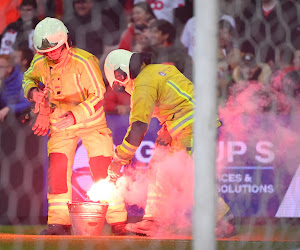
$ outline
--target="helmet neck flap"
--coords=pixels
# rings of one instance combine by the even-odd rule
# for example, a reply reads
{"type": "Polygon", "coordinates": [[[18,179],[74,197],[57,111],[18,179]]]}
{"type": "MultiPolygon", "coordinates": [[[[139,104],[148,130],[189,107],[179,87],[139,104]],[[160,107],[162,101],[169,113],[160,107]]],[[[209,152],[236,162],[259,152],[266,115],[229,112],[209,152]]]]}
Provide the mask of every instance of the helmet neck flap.
{"type": "Polygon", "coordinates": [[[125,89],[128,93],[133,91],[127,91],[126,87],[128,84],[128,90],[133,88],[133,81],[137,76],[140,72],[143,64],[151,64],[151,55],[149,54],[131,52],[126,50],[121,49],[117,49],[110,52],[106,58],[104,68],[105,75],[112,89],[114,89],[114,83],[125,87],[125,89]],[[119,71],[123,72],[121,78],[117,77],[121,74],[116,74],[116,72],[121,72],[119,71]]]}

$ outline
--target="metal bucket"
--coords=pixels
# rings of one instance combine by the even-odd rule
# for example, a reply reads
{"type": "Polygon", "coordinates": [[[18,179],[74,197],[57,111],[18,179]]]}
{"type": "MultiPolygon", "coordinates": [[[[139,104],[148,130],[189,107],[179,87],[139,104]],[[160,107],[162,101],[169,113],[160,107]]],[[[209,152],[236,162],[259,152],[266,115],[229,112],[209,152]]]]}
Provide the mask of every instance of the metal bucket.
{"type": "Polygon", "coordinates": [[[69,203],[68,206],[70,217],[73,233],[74,235],[95,236],[100,236],[102,231],[103,226],[105,221],[106,214],[108,207],[108,203],[92,202],[75,202],[73,203],[69,203]]]}

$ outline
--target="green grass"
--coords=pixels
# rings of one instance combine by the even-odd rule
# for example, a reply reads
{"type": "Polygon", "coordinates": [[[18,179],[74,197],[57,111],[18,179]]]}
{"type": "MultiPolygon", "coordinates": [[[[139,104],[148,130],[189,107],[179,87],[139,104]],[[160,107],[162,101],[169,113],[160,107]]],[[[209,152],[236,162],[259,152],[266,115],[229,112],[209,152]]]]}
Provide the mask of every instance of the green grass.
{"type": "Polygon", "coordinates": [[[13,226],[7,225],[3,225],[1,226],[0,227],[0,233],[17,234],[34,235],[40,234],[38,233],[47,226],[44,225],[19,225],[13,226]]]}
{"type": "MultiPolygon", "coordinates": [[[[37,240],[29,242],[23,241],[6,242],[0,241],[0,250],[19,249],[36,249],[53,250],[66,249],[70,250],[93,249],[107,249],[111,250],[116,249],[120,250],[125,249],[159,249],[166,250],[177,249],[181,250],[188,249],[192,249],[192,240],[162,240],[140,239],[98,239],[98,240],[86,238],[82,239],[50,239],[37,240]]],[[[230,241],[217,241],[217,250],[254,250],[259,249],[290,250],[294,250],[300,247],[299,242],[242,242],[230,241]]]]}
{"type": "MultiPolygon", "coordinates": [[[[74,250],[89,249],[107,249],[111,250],[128,249],[162,249],[171,250],[176,249],[181,250],[188,249],[192,249],[192,240],[184,239],[153,239],[145,237],[135,237],[131,236],[125,237],[111,237],[110,228],[106,223],[103,228],[103,232],[101,237],[56,236],[42,236],[38,235],[40,231],[46,227],[46,225],[34,225],[6,226],[0,226],[0,250],[15,249],[30,250],[32,249],[37,250],[41,249],[52,250],[70,249],[74,250]],[[7,237],[2,237],[4,233],[10,235],[7,237]]],[[[280,221],[275,223],[256,225],[246,223],[237,227],[239,234],[232,238],[216,241],[217,249],[224,250],[254,250],[258,249],[293,250],[300,249],[300,236],[299,223],[287,223],[280,221]]]]}

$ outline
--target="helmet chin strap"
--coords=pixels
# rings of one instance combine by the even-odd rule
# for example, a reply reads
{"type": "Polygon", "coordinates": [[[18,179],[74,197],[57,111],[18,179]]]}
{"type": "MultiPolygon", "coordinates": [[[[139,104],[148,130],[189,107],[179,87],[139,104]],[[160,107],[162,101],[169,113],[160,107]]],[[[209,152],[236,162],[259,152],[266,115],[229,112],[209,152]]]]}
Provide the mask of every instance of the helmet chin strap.
{"type": "Polygon", "coordinates": [[[69,51],[71,47],[69,46],[68,39],[65,43],[67,51],[68,50],[69,51]]]}
{"type": "MultiPolygon", "coordinates": [[[[66,56],[68,52],[68,50],[66,46],[62,46],[62,48],[60,52],[59,58],[54,60],[52,60],[55,64],[59,63],[67,58],[66,57],[66,56]]],[[[50,57],[49,59],[51,60],[50,57]]]]}
{"type": "Polygon", "coordinates": [[[132,79],[130,79],[125,86],[125,90],[128,94],[132,95],[134,88],[134,80],[132,79]]]}

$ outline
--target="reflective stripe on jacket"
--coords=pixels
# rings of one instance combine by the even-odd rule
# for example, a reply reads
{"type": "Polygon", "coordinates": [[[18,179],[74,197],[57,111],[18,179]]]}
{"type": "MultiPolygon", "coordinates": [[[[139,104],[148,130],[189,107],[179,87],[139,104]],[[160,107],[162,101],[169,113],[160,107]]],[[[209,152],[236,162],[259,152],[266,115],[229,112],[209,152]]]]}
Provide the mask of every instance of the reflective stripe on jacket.
{"type": "Polygon", "coordinates": [[[149,124],[152,117],[156,117],[161,123],[166,123],[169,133],[173,135],[180,132],[185,127],[193,122],[194,104],[195,104],[194,95],[194,87],[192,82],[188,79],[173,65],[150,64],[143,69],[134,81],[134,90],[132,96],[132,109],[130,117],[130,124],[136,121],[140,121],[149,124]]]}
{"type": "MultiPolygon", "coordinates": [[[[148,126],[152,117],[156,117],[161,123],[165,123],[171,136],[176,136],[183,129],[194,121],[193,115],[194,113],[194,88],[193,83],[180,72],[174,65],[151,64],[144,67],[134,81],[134,90],[131,97],[131,103],[132,107],[130,117],[129,119],[130,125],[122,144],[117,147],[117,153],[122,159],[130,160],[133,156],[137,147],[140,143],[140,141],[136,142],[132,141],[132,135],[146,132],[142,128],[144,123],[148,126]]],[[[140,136],[133,137],[140,140],[140,136]]]]}
{"type": "Polygon", "coordinates": [[[36,54],[30,65],[29,69],[24,73],[23,86],[25,97],[28,97],[28,93],[31,88],[37,87],[40,82],[49,88],[49,102],[55,107],[54,111],[50,116],[51,130],[56,130],[55,123],[62,119],[58,117],[71,110],[76,120],[76,124],[67,129],[71,129],[83,127],[100,126],[106,127],[106,121],[103,106],[103,100],[105,91],[105,87],[97,58],[91,54],[83,50],[76,48],[71,48],[62,61],[56,64],[48,60],[45,56],[36,54]]]}

